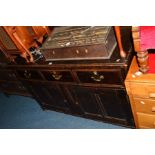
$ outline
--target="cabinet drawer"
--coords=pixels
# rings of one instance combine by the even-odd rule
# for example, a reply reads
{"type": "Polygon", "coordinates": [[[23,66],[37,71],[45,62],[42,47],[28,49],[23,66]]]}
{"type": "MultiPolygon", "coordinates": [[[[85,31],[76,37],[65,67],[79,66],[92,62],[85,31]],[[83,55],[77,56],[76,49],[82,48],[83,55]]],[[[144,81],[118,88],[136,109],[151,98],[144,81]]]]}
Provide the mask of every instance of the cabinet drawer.
{"type": "Polygon", "coordinates": [[[133,83],[129,85],[131,86],[130,87],[131,93],[132,93],[134,97],[138,97],[145,98],[155,99],[155,85],[151,85],[146,83],[133,83]]]}
{"type": "Polygon", "coordinates": [[[135,105],[137,113],[138,112],[147,113],[151,114],[155,114],[155,100],[148,99],[144,99],[134,98],[135,105]]]}
{"type": "Polygon", "coordinates": [[[3,70],[0,70],[0,80],[8,80],[13,81],[17,80],[16,74],[12,71],[8,71],[7,69],[7,71],[5,70],[1,71],[3,70]]]}
{"type": "Polygon", "coordinates": [[[29,79],[42,80],[42,78],[39,72],[38,71],[30,70],[17,70],[17,72],[20,78],[29,79]]]}
{"type": "MultiPolygon", "coordinates": [[[[116,46],[116,43],[115,43],[110,46],[109,45],[105,46],[102,43],[101,45],[85,46],[81,47],[81,46],[75,48],[75,47],[64,48],[50,49],[42,50],[43,53],[46,58],[46,60],[50,61],[51,60],[64,60],[87,59],[107,59],[111,56],[112,52],[116,46]]],[[[108,41],[107,42],[108,44],[108,41]]]]}
{"type": "Polygon", "coordinates": [[[51,81],[56,81],[69,82],[73,82],[74,80],[72,77],[71,72],[67,71],[43,71],[40,73],[42,73],[46,80],[51,81]]]}
{"type": "Polygon", "coordinates": [[[106,70],[100,70],[84,71],[78,71],[76,72],[79,80],[81,81],[79,82],[85,83],[89,83],[104,84],[114,84],[119,85],[123,84],[122,79],[121,71],[116,69],[117,70],[111,69],[113,70],[108,69],[106,70]]]}
{"type": "Polygon", "coordinates": [[[153,115],[145,114],[141,113],[137,113],[138,120],[139,126],[139,128],[155,128],[155,116],[153,115]]]}

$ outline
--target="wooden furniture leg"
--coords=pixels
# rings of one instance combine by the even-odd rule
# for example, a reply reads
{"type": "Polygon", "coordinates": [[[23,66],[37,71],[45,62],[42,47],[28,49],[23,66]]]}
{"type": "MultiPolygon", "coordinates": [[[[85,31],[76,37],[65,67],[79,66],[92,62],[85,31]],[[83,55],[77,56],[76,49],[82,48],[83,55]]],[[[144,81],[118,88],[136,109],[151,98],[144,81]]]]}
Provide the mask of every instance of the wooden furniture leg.
{"type": "Polygon", "coordinates": [[[148,61],[148,51],[147,50],[145,51],[141,51],[137,52],[137,58],[139,66],[139,70],[144,73],[145,73],[149,70],[148,61]]]}
{"type": "Polygon", "coordinates": [[[137,53],[137,57],[139,68],[140,71],[144,73],[145,73],[149,70],[148,61],[148,52],[147,50],[143,51],[140,49],[140,36],[139,27],[137,26],[133,27],[132,28],[132,33],[134,45],[134,48],[137,53]]]}
{"type": "Polygon", "coordinates": [[[120,52],[120,56],[123,58],[127,57],[126,56],[126,53],[123,48],[122,43],[121,34],[120,30],[120,26],[114,26],[115,31],[118,44],[120,52]]]}

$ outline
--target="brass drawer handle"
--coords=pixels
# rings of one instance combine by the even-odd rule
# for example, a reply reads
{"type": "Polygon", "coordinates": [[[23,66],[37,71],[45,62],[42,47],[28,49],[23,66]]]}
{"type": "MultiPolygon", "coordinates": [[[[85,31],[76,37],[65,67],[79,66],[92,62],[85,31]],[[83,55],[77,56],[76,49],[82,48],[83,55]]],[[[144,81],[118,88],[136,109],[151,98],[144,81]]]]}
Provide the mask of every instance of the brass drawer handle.
{"type": "Polygon", "coordinates": [[[52,77],[56,80],[60,80],[62,77],[62,75],[57,73],[58,72],[53,72],[52,77]]]}
{"type": "Polygon", "coordinates": [[[104,78],[104,76],[102,75],[98,75],[98,73],[96,71],[92,73],[95,75],[91,76],[91,77],[93,80],[97,82],[101,82],[104,78]]]}
{"type": "Polygon", "coordinates": [[[149,97],[154,98],[155,98],[155,93],[149,93],[149,97]]]}
{"type": "Polygon", "coordinates": [[[26,70],[25,69],[24,74],[25,78],[29,79],[30,77],[31,79],[31,73],[30,73],[26,70]]]}

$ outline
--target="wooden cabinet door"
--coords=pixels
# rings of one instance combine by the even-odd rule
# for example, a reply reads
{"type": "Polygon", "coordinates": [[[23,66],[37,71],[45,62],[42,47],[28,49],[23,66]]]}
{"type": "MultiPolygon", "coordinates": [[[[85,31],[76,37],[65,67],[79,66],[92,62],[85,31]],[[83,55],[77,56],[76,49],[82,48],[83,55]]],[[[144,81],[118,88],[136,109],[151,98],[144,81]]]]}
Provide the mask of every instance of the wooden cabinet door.
{"type": "Polygon", "coordinates": [[[134,127],[133,119],[130,105],[127,98],[126,93],[124,89],[104,88],[101,89],[88,87],[74,86],[66,88],[69,90],[70,98],[72,99],[72,103],[76,106],[76,110],[80,113],[85,117],[88,117],[94,119],[98,119],[100,120],[118,124],[121,124],[126,126],[130,126],[134,127]]]}
{"type": "Polygon", "coordinates": [[[72,102],[76,107],[76,111],[78,109],[80,114],[82,114],[82,115],[94,118],[102,118],[103,116],[102,117],[102,112],[100,106],[97,101],[96,98],[95,90],[91,88],[78,86],[71,86],[73,87],[68,87],[69,92],[71,96],[72,102]]]}
{"type": "Polygon", "coordinates": [[[125,90],[121,89],[117,89],[106,88],[102,89],[97,89],[97,91],[98,101],[100,102],[104,116],[104,118],[108,120],[108,119],[114,121],[122,123],[128,125],[133,125],[132,118],[133,118],[132,115],[130,104],[127,98],[127,96],[125,90]]]}
{"type": "Polygon", "coordinates": [[[68,102],[62,91],[60,86],[55,84],[48,84],[48,85],[37,83],[33,83],[33,84],[31,83],[29,88],[32,93],[39,102],[43,108],[47,108],[55,110],[67,112],[70,111],[69,103],[68,102]]]}

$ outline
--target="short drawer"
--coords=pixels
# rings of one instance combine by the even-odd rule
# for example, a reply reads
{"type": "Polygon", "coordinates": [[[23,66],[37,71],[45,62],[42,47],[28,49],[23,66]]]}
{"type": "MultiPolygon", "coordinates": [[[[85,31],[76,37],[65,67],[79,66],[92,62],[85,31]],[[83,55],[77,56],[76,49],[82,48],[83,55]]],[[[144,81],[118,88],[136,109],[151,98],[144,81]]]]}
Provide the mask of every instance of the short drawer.
{"type": "Polygon", "coordinates": [[[139,112],[151,114],[155,114],[155,100],[148,99],[144,99],[134,98],[135,108],[136,106],[136,111],[139,112]]]}
{"type": "Polygon", "coordinates": [[[74,82],[74,80],[70,71],[58,71],[54,70],[56,71],[41,71],[41,72],[45,78],[46,80],[51,81],[55,81],[70,82],[74,82]]]}
{"type": "Polygon", "coordinates": [[[103,84],[112,84],[119,85],[123,84],[123,81],[122,76],[120,70],[112,70],[109,69],[105,70],[100,70],[84,71],[76,71],[76,73],[80,82],[84,83],[88,83],[103,84]]]}
{"type": "Polygon", "coordinates": [[[2,70],[4,71],[0,70],[0,80],[5,80],[16,81],[17,79],[15,72],[7,70],[2,70]]]}
{"type": "MultiPolygon", "coordinates": [[[[61,48],[53,49],[42,49],[42,53],[43,53],[46,59],[47,60],[49,61],[53,59],[54,60],[72,60],[79,59],[77,60],[84,59],[107,59],[111,56],[112,52],[116,46],[116,43],[112,43],[111,45],[110,41],[106,41],[107,45],[107,46],[103,44],[99,45],[98,43],[98,45],[78,46],[76,48],[74,47],[61,48]]],[[[111,41],[113,39],[112,37],[111,41]]]]}
{"type": "Polygon", "coordinates": [[[134,97],[146,98],[155,99],[155,85],[151,85],[146,83],[132,83],[131,85],[130,83],[130,88],[131,92],[129,93],[132,93],[134,97]]]}
{"type": "Polygon", "coordinates": [[[39,72],[35,70],[17,70],[18,76],[21,78],[28,79],[32,80],[30,79],[38,80],[42,80],[42,78],[39,72]]]}
{"type": "Polygon", "coordinates": [[[155,128],[155,116],[153,115],[146,114],[142,113],[137,113],[138,120],[139,128],[155,128]]]}

